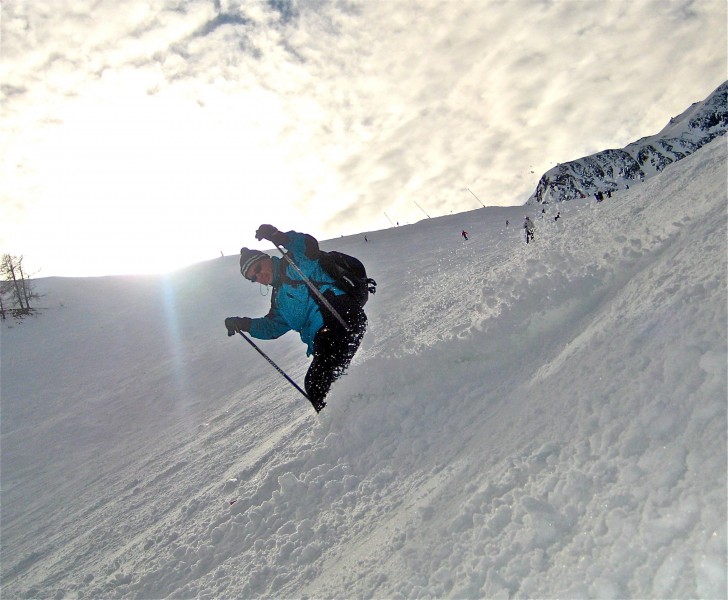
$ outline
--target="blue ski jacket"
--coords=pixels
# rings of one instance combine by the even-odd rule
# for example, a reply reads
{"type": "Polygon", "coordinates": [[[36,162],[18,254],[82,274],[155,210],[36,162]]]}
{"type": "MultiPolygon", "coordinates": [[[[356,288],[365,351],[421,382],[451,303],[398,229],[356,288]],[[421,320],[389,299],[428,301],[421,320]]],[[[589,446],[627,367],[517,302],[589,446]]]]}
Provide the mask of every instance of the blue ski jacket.
{"type": "MultiPolygon", "coordinates": [[[[296,270],[284,258],[272,257],[274,275],[272,284],[271,309],[265,317],[251,319],[250,334],[257,339],[275,339],[292,330],[299,333],[302,341],[307,345],[307,356],[313,354],[314,338],[324,323],[320,307],[311,290],[296,270]]],[[[282,245],[288,250],[290,257],[304,275],[323,293],[330,290],[336,297],[345,293],[334,285],[334,281],[323,269],[318,261],[319,248],[317,240],[309,235],[293,231],[285,232],[287,239],[282,245]]]]}

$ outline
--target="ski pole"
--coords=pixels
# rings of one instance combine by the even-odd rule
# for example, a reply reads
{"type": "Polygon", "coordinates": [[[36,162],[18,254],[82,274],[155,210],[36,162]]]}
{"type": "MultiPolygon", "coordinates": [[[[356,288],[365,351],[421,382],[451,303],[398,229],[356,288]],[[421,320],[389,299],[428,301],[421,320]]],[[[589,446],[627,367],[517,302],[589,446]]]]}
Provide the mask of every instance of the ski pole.
{"type": "Polygon", "coordinates": [[[311,290],[319,299],[322,303],[333,315],[348,332],[349,327],[341,316],[323,295],[303,273],[295,263],[288,255],[288,253],[283,250],[282,246],[275,244],[278,250],[280,251],[284,258],[302,278],[311,290]]]}
{"type": "Polygon", "coordinates": [[[307,399],[310,400],[310,399],[304,390],[298,385],[271,359],[249,338],[242,332],[239,332],[242,337],[272,366],[307,399]]]}

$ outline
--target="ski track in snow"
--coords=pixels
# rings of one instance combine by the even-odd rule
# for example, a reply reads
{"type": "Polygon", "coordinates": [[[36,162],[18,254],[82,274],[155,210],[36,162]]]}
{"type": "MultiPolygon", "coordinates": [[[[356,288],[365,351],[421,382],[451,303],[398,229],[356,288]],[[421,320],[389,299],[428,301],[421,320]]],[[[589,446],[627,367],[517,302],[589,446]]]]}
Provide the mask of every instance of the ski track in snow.
{"type": "MultiPolygon", "coordinates": [[[[464,597],[726,597],[726,146],[719,139],[649,181],[600,204],[584,200],[553,206],[482,209],[388,230],[324,243],[361,257],[380,286],[366,308],[371,324],[348,375],[334,386],[327,409],[319,415],[239,338],[226,339],[222,322],[230,314],[265,314],[269,299],[238,280],[234,257],[197,265],[167,277],[40,280],[48,308],[39,318],[3,326],[2,397],[2,585],[4,598],[464,597]],[[536,242],[525,245],[521,226],[526,213],[536,217],[536,242]],[[458,238],[463,228],[472,234],[467,243],[458,238]]],[[[259,345],[299,382],[304,378],[303,345],[292,335],[259,345]]]]}

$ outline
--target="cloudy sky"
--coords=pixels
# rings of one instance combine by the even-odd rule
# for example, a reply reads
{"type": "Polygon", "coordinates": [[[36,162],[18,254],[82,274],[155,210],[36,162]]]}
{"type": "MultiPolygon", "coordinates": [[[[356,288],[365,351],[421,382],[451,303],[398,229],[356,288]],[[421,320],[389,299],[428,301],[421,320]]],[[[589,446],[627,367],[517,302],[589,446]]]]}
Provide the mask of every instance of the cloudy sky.
{"type": "Polygon", "coordinates": [[[426,218],[492,205],[523,205],[543,172],[555,164],[654,134],[692,103],[706,98],[726,77],[726,0],[124,0],[3,0],[0,77],[0,250],[25,255],[26,269],[45,275],[93,275],[158,271],[237,252],[241,245],[255,245],[252,234],[261,222],[308,232],[324,239],[426,218]]]}

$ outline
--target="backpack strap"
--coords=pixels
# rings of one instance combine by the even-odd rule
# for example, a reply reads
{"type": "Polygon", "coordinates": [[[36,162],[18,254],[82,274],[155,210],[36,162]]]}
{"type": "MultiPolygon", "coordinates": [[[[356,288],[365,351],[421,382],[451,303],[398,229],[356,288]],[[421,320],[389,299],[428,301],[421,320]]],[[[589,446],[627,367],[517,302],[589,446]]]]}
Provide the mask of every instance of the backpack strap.
{"type": "MultiPolygon", "coordinates": [[[[298,279],[292,279],[286,275],[288,265],[285,260],[280,260],[278,271],[278,280],[282,286],[282,284],[287,284],[296,287],[303,285],[307,285],[305,281],[298,279]]],[[[319,290],[325,285],[331,285],[337,288],[336,282],[318,281],[311,279],[308,280],[319,290]]]]}

